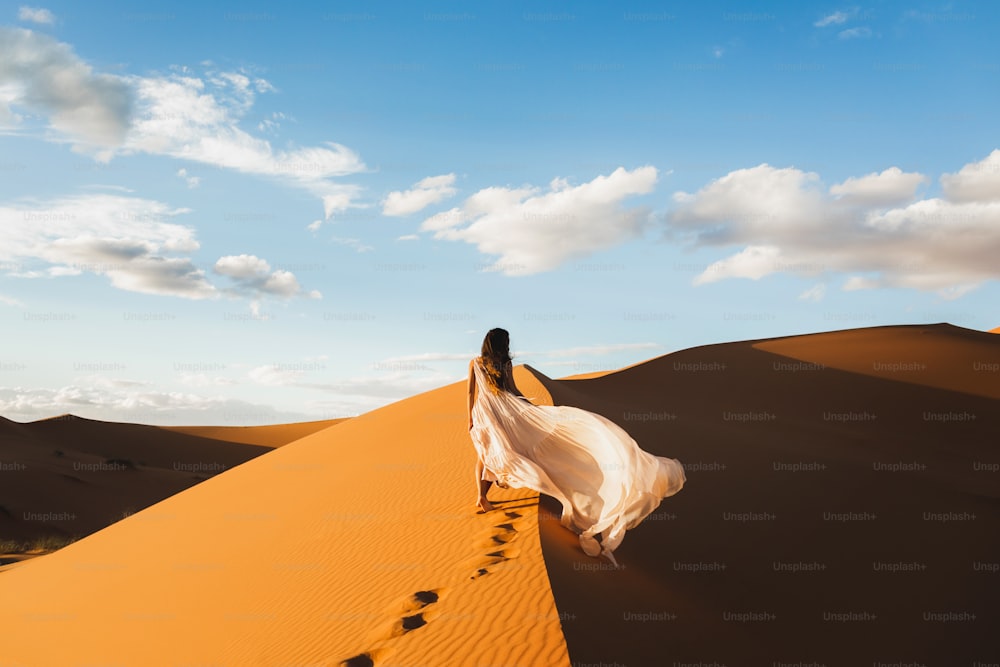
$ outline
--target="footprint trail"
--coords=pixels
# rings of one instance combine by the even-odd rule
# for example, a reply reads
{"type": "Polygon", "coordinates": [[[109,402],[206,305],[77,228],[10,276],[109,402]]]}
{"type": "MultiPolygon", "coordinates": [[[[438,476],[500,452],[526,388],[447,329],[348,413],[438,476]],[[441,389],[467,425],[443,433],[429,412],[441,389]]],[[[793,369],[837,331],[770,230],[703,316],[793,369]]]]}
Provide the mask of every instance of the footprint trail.
{"type": "MultiPolygon", "coordinates": [[[[476,547],[481,550],[479,555],[464,564],[472,570],[470,579],[474,580],[502,569],[504,565],[520,555],[520,549],[510,544],[518,537],[518,527],[521,523],[522,515],[514,511],[500,511],[507,520],[491,527],[484,537],[477,540],[476,547]]],[[[422,628],[428,624],[430,607],[439,602],[445,589],[438,588],[418,591],[405,598],[388,615],[397,617],[386,635],[381,638],[382,642],[396,638],[422,628]]],[[[367,651],[342,661],[340,665],[344,667],[376,667],[380,658],[385,655],[386,650],[381,648],[367,651]]]]}

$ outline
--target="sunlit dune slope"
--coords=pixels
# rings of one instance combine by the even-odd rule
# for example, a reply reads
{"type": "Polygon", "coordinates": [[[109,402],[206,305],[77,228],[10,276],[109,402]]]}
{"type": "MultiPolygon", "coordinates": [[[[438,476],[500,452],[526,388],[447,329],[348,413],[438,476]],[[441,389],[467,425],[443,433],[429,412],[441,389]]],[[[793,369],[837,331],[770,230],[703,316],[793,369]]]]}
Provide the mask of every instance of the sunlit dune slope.
{"type": "MultiPolygon", "coordinates": [[[[334,665],[357,657],[352,664],[406,665],[569,664],[557,614],[548,584],[537,534],[536,495],[508,490],[495,495],[503,509],[482,516],[474,512],[473,450],[466,431],[464,383],[456,383],[348,420],[231,469],[63,549],[0,574],[4,659],[14,664],[241,665],[334,665]]],[[[544,401],[545,393],[520,366],[515,372],[526,392],[544,401]]]]}

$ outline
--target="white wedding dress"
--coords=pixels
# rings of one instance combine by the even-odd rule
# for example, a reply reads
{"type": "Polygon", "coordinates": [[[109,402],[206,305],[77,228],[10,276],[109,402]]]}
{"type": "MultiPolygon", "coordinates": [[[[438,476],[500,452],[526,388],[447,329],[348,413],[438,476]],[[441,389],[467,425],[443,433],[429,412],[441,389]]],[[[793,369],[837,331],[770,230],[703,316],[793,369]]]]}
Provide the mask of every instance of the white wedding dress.
{"type": "Polygon", "coordinates": [[[483,478],[515,488],[530,488],[557,499],[563,505],[561,524],[579,534],[582,550],[589,556],[604,555],[614,563],[613,551],[619,546],[626,530],[634,527],[658,507],[662,499],[680,492],[686,480],[684,468],[677,459],[656,456],[642,450],[623,429],[603,416],[576,407],[536,405],[507,391],[492,392],[480,357],[473,362],[476,385],[476,396],[472,412],[472,441],[484,466],[483,478]]]}

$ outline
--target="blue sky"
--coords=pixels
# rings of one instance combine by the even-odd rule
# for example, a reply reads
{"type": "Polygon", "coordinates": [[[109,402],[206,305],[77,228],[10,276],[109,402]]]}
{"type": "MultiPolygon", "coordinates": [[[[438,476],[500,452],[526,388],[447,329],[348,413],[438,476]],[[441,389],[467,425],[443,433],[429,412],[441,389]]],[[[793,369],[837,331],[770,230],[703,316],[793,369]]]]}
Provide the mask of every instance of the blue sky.
{"type": "Polygon", "coordinates": [[[289,8],[267,3],[170,3],[6,4],[0,25],[0,415],[23,421],[69,412],[93,418],[163,424],[254,424],[352,415],[461,378],[487,329],[508,328],[518,360],[555,377],[624,365],[701,344],[873,325],[946,321],[979,330],[999,326],[1000,224],[1000,63],[993,33],[1000,9],[989,3],[877,2],[867,4],[741,3],[346,3],[289,8]]]}

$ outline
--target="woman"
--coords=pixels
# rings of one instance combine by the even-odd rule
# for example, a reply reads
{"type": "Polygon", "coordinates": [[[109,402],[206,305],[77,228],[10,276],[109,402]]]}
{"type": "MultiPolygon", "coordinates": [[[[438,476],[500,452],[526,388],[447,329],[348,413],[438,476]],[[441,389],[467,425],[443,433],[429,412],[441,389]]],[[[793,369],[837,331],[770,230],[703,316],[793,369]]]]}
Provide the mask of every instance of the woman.
{"type": "Polygon", "coordinates": [[[476,465],[477,505],[484,513],[494,509],[486,497],[490,484],[537,490],[562,502],[561,524],[579,534],[582,549],[589,556],[603,555],[614,563],[613,552],[623,539],[626,530],[637,525],[660,504],[661,500],[680,491],[686,480],[684,469],[676,459],[655,456],[642,450],[624,430],[603,416],[570,406],[535,406],[521,394],[514,382],[508,332],[495,327],[486,334],[480,356],[470,361],[468,406],[470,435],[478,456],[476,465]]]}

